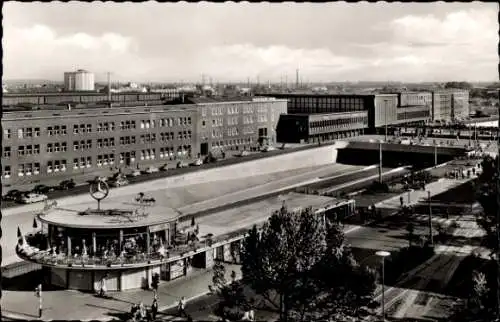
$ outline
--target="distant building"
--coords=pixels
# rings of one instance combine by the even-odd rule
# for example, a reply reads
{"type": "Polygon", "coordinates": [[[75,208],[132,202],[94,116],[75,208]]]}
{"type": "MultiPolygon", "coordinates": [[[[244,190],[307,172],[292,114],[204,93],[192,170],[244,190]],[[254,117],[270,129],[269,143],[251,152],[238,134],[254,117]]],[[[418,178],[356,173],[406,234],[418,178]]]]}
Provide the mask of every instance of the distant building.
{"type": "Polygon", "coordinates": [[[94,74],[89,72],[85,70],[80,69],[74,72],[64,72],[64,87],[66,91],[95,91],[95,85],[94,74]]]}
{"type": "Polygon", "coordinates": [[[445,89],[441,90],[432,91],[433,100],[432,98],[432,120],[434,121],[449,122],[466,118],[469,114],[469,91],[460,89],[445,89]]]}

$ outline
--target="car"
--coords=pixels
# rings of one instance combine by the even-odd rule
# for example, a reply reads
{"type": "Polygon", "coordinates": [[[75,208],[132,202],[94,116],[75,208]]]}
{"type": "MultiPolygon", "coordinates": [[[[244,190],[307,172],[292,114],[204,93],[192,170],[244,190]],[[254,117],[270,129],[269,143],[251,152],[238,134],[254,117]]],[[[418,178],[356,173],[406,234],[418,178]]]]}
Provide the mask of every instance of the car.
{"type": "Polygon", "coordinates": [[[235,156],[240,157],[244,157],[249,155],[250,153],[248,151],[244,150],[242,151],[238,154],[235,156]]]}
{"type": "Polygon", "coordinates": [[[186,162],[179,161],[176,166],[176,168],[184,168],[188,167],[188,164],[184,163],[186,162]]]}
{"type": "Polygon", "coordinates": [[[158,169],[161,171],[168,171],[168,164],[165,164],[163,165],[158,169]]]}
{"type": "Polygon", "coordinates": [[[159,172],[159,169],[153,166],[148,167],[145,171],[145,173],[151,174],[154,173],[159,172]]]}
{"type": "Polygon", "coordinates": [[[49,192],[54,191],[54,188],[42,184],[35,186],[32,190],[32,192],[36,194],[45,194],[49,192]]]}
{"type": "Polygon", "coordinates": [[[261,152],[268,152],[273,151],[276,149],[272,146],[266,145],[268,146],[264,146],[261,150],[261,152]]]}
{"type": "Polygon", "coordinates": [[[123,178],[118,178],[118,179],[111,181],[110,184],[113,187],[118,187],[126,185],[129,183],[128,180],[127,180],[123,178]]]}
{"type": "Polygon", "coordinates": [[[200,166],[204,163],[203,162],[201,159],[197,159],[195,160],[189,164],[191,165],[189,166],[200,166]]]}
{"type": "Polygon", "coordinates": [[[24,193],[24,192],[15,189],[7,192],[8,193],[4,195],[3,198],[6,201],[15,201],[19,199],[24,193]]]}
{"type": "Polygon", "coordinates": [[[42,202],[48,199],[49,198],[45,195],[44,194],[28,193],[20,198],[19,201],[22,203],[27,204],[39,202],[42,202]]]}
{"type": "Polygon", "coordinates": [[[136,177],[141,175],[141,174],[140,170],[136,170],[132,171],[129,175],[129,177],[136,177]]]}
{"type": "Polygon", "coordinates": [[[66,190],[73,189],[76,185],[73,179],[63,180],[59,185],[59,189],[62,190],[66,190]]]}

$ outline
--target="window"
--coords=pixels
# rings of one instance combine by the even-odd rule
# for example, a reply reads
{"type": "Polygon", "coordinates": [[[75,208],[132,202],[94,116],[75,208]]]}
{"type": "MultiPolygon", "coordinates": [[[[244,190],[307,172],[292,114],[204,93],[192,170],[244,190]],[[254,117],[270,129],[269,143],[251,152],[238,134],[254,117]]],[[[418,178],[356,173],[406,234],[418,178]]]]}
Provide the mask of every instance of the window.
{"type": "Polygon", "coordinates": [[[9,166],[5,166],[4,169],[3,174],[4,178],[9,178],[11,175],[11,167],[9,166]]]}
{"type": "Polygon", "coordinates": [[[52,153],[53,152],[52,143],[48,143],[47,146],[47,151],[48,153],[52,153]]]}
{"type": "Polygon", "coordinates": [[[61,170],[62,172],[66,171],[66,160],[61,160],[61,170]]]}
{"type": "Polygon", "coordinates": [[[73,150],[76,151],[79,149],[79,143],[78,141],[74,141],[73,144],[73,150]]]}
{"type": "Polygon", "coordinates": [[[4,129],[4,138],[6,139],[10,139],[11,137],[11,130],[9,129],[4,129]]]}
{"type": "Polygon", "coordinates": [[[92,140],[87,140],[86,145],[86,149],[91,149],[92,147],[92,140]]]}
{"type": "Polygon", "coordinates": [[[48,161],[47,166],[47,173],[52,173],[53,169],[52,166],[52,161],[48,161]]]}
{"type": "Polygon", "coordinates": [[[54,125],[54,130],[53,130],[55,135],[59,135],[60,133],[60,128],[57,124],[55,127],[54,125]]]}
{"type": "Polygon", "coordinates": [[[34,163],[33,170],[34,175],[36,175],[40,173],[40,163],[34,163]]]}
{"type": "Polygon", "coordinates": [[[34,129],[34,137],[39,137],[40,135],[40,128],[38,127],[34,129]]]}
{"type": "Polygon", "coordinates": [[[24,165],[22,164],[21,163],[18,167],[18,176],[22,177],[23,175],[24,177],[24,165]]]}
{"type": "Polygon", "coordinates": [[[78,124],[74,124],[73,127],[73,134],[78,134],[79,132],[79,128],[78,124]]]}
{"type": "Polygon", "coordinates": [[[79,160],[78,158],[74,158],[73,161],[73,169],[78,169],[79,165],[79,160]]]}
{"type": "Polygon", "coordinates": [[[10,156],[11,158],[11,147],[4,147],[3,157],[9,158],[10,156]]]}
{"type": "Polygon", "coordinates": [[[86,131],[87,133],[91,133],[92,131],[92,125],[91,124],[87,124],[86,127],[86,131]]]}
{"type": "Polygon", "coordinates": [[[18,129],[18,138],[21,139],[24,137],[24,133],[23,129],[18,129]]]}
{"type": "Polygon", "coordinates": [[[90,168],[92,163],[92,159],[90,156],[86,158],[86,167],[89,168],[90,168]]]}
{"type": "Polygon", "coordinates": [[[18,149],[18,156],[22,156],[25,155],[25,151],[24,146],[19,146],[18,149]]]}
{"type": "Polygon", "coordinates": [[[25,172],[26,176],[31,176],[32,174],[32,164],[26,164],[25,167],[25,172]]]}
{"type": "Polygon", "coordinates": [[[54,143],[54,152],[59,152],[60,150],[60,144],[58,143],[54,143]]]}
{"type": "Polygon", "coordinates": [[[33,128],[26,128],[25,131],[25,137],[31,137],[33,136],[32,129],[33,128]]]}
{"type": "Polygon", "coordinates": [[[61,135],[65,135],[67,134],[67,130],[66,125],[62,125],[61,128],[61,135]]]}
{"type": "Polygon", "coordinates": [[[66,152],[67,150],[67,144],[66,142],[62,142],[61,147],[61,152],[66,152]]]}

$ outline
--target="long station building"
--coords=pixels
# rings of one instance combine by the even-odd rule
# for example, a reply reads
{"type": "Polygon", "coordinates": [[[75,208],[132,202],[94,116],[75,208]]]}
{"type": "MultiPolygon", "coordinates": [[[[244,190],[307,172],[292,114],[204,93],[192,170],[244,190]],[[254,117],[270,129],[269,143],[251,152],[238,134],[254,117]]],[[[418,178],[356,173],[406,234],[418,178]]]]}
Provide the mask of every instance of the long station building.
{"type": "Polygon", "coordinates": [[[406,92],[390,94],[352,94],[348,95],[330,94],[309,94],[291,93],[263,94],[266,96],[288,100],[288,113],[281,116],[277,128],[277,141],[286,143],[319,142],[354,136],[366,133],[380,133],[384,131],[386,126],[415,125],[422,125],[434,121],[449,121],[463,119],[469,114],[468,92],[460,90],[446,90],[434,92],[406,92]]]}
{"type": "Polygon", "coordinates": [[[215,150],[249,150],[263,143],[272,143],[276,141],[275,129],[280,115],[287,112],[287,100],[268,98],[240,98],[231,100],[195,98],[187,99],[177,103],[158,94],[149,94],[138,97],[143,94],[113,94],[114,105],[83,104],[82,100],[97,102],[103,95],[98,95],[74,94],[73,97],[59,98],[60,104],[48,105],[46,101],[58,96],[50,95],[46,97],[28,96],[34,106],[28,108],[22,105],[23,98],[8,96],[3,98],[4,111],[2,121],[2,182],[4,194],[9,190],[32,186],[42,183],[87,176],[97,173],[111,173],[120,169],[124,171],[137,169],[144,170],[150,166],[157,166],[181,160],[191,160],[215,150]],[[136,95],[134,99],[125,104],[128,97],[136,95]]]}

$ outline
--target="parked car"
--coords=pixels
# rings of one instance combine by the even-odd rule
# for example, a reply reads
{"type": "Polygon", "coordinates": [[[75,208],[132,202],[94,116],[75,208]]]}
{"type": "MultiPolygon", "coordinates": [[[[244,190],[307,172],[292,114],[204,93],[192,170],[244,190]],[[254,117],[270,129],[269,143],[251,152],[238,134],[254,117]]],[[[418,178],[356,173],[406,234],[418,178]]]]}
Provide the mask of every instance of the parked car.
{"type": "Polygon", "coordinates": [[[250,153],[248,151],[244,150],[242,151],[238,154],[235,156],[240,157],[244,157],[249,155],[250,153]]]}
{"type": "Polygon", "coordinates": [[[189,165],[184,162],[180,161],[179,161],[176,166],[176,168],[185,168],[189,166],[189,165]]]}
{"type": "Polygon", "coordinates": [[[168,164],[165,164],[163,165],[158,169],[161,171],[168,171],[168,164]]]}
{"type": "Polygon", "coordinates": [[[76,185],[73,179],[63,180],[59,185],[59,189],[62,190],[66,190],[73,189],[76,185]]]}
{"type": "Polygon", "coordinates": [[[42,184],[35,186],[32,190],[32,192],[36,194],[47,194],[49,192],[54,191],[54,188],[42,184]]]}
{"type": "Polygon", "coordinates": [[[201,159],[197,159],[195,160],[189,164],[191,165],[189,166],[200,166],[204,163],[203,162],[201,159]]]}
{"type": "Polygon", "coordinates": [[[148,167],[145,171],[145,173],[151,174],[154,173],[159,172],[159,169],[153,166],[148,167]]]}
{"type": "Polygon", "coordinates": [[[27,204],[39,202],[42,202],[48,199],[49,198],[45,195],[44,194],[28,193],[20,198],[19,201],[22,203],[27,204]]]}
{"type": "Polygon", "coordinates": [[[272,146],[266,145],[268,146],[264,146],[261,150],[261,152],[268,152],[273,151],[276,149],[272,146]]]}
{"type": "Polygon", "coordinates": [[[141,172],[139,170],[135,170],[129,174],[129,177],[136,177],[141,175],[141,172]]]}
{"type": "Polygon", "coordinates": [[[7,192],[2,198],[6,201],[15,201],[19,199],[24,193],[24,192],[15,189],[7,192]]]}
{"type": "Polygon", "coordinates": [[[129,183],[128,180],[127,180],[123,178],[117,178],[117,179],[110,182],[110,185],[113,187],[118,187],[126,185],[129,183]]]}

